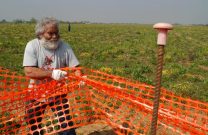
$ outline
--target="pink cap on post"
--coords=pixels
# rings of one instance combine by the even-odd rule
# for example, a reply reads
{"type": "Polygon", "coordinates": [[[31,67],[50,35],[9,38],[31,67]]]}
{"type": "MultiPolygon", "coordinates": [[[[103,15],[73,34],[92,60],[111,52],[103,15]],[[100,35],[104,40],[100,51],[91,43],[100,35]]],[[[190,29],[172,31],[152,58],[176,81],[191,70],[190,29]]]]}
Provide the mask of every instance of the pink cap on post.
{"type": "Polygon", "coordinates": [[[170,24],[166,23],[158,23],[154,25],[153,28],[158,30],[159,31],[157,40],[157,44],[160,45],[166,45],[167,34],[168,30],[172,30],[173,28],[174,27],[170,24]]]}

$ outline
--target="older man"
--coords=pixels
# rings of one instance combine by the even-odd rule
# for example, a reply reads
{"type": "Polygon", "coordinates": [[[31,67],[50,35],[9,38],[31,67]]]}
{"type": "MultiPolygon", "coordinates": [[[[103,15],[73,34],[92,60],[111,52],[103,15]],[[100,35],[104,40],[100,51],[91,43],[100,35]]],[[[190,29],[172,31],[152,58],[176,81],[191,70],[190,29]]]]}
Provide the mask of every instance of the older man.
{"type": "MultiPolygon", "coordinates": [[[[75,67],[79,65],[79,62],[76,57],[71,47],[67,44],[60,40],[59,29],[59,24],[57,20],[53,18],[44,18],[38,22],[36,26],[35,31],[37,38],[34,39],[28,42],[25,49],[23,63],[25,75],[31,78],[31,79],[29,88],[34,87],[34,85],[42,83],[41,79],[45,79],[49,81],[54,79],[54,80],[58,81],[62,79],[66,76],[67,72],[61,70],[58,68],[69,67],[75,67]]],[[[31,100],[30,103],[35,102],[39,106],[35,108],[31,108],[27,109],[27,124],[32,125],[31,128],[32,131],[36,131],[41,125],[42,117],[38,117],[37,121],[39,125],[34,125],[35,121],[34,119],[34,115],[39,116],[43,115],[45,108],[49,105],[53,112],[59,112],[55,115],[59,116],[59,122],[62,122],[61,128],[67,128],[68,125],[66,120],[70,120],[72,118],[69,114],[69,108],[68,101],[65,95],[56,96],[54,98],[58,104],[66,104],[63,112],[60,113],[62,106],[53,107],[54,103],[48,102],[38,99],[31,100]],[[37,110],[43,109],[43,111],[39,111],[37,110]],[[67,116],[65,118],[60,116],[67,116]]],[[[65,135],[75,135],[75,129],[71,129],[58,134],[65,135]]],[[[34,134],[44,134],[44,131],[41,130],[40,132],[34,132],[34,134]]]]}

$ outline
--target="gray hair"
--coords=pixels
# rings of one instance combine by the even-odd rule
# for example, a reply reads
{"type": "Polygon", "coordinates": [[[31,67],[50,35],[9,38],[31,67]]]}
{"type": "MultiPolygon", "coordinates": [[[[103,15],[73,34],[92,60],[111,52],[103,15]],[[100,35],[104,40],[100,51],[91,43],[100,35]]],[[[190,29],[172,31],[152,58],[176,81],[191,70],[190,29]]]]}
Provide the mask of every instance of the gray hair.
{"type": "Polygon", "coordinates": [[[44,34],[45,28],[45,26],[49,24],[52,24],[57,26],[58,27],[59,27],[59,23],[58,20],[54,19],[56,18],[50,17],[46,17],[44,18],[43,18],[39,21],[37,23],[35,29],[35,33],[38,38],[40,38],[40,36],[43,32],[44,34]]]}

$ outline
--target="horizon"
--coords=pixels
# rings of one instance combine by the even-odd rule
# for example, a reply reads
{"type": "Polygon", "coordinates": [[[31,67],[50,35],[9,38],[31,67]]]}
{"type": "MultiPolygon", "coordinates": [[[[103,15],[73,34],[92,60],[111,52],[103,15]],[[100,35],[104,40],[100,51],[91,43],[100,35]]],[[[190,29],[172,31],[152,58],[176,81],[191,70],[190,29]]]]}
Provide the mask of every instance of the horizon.
{"type": "MultiPolygon", "coordinates": [[[[60,23],[64,23],[77,24],[134,24],[149,25],[153,25],[156,23],[142,23],[134,22],[136,23],[132,22],[125,22],[127,23],[123,22],[96,22],[84,21],[86,20],[82,21],[70,21],[72,22],[57,19],[60,23]]],[[[28,20],[20,19],[16,19],[8,21],[4,19],[2,20],[0,20],[0,24],[3,23],[17,23],[15,24],[22,23],[37,23],[35,22],[31,22],[31,19],[36,19],[34,20],[38,21],[38,19],[32,18],[28,20]]],[[[185,25],[183,26],[190,25],[197,25],[208,26],[208,22],[207,24],[186,24],[174,23],[170,23],[173,25],[185,25]]],[[[165,22],[156,22],[159,23],[167,23],[165,22]]]]}

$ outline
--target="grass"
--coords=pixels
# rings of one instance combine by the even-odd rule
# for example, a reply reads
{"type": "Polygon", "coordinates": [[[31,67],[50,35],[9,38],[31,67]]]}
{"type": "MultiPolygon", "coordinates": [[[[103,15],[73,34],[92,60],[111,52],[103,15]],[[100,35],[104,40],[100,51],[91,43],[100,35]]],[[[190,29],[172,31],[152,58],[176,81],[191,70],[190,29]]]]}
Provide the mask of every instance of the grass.
{"type": "MultiPolygon", "coordinates": [[[[67,32],[67,24],[61,24],[60,26],[62,39],[66,42],[70,43],[82,66],[103,71],[108,73],[117,75],[136,80],[150,84],[154,84],[155,77],[157,44],[156,46],[157,31],[152,28],[152,25],[126,24],[72,24],[72,32],[67,32]]],[[[189,97],[206,102],[208,102],[208,34],[208,26],[186,26],[176,25],[173,30],[169,32],[167,44],[165,48],[164,64],[163,73],[162,86],[176,93],[185,97],[189,97]]],[[[22,62],[25,46],[28,41],[34,38],[34,24],[18,24],[4,23],[6,24],[0,24],[0,66],[2,66],[17,71],[21,74],[23,74],[22,67],[22,62]]]]}

